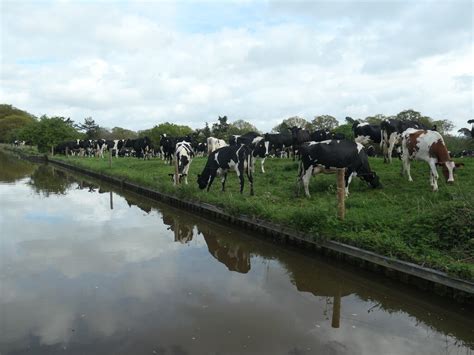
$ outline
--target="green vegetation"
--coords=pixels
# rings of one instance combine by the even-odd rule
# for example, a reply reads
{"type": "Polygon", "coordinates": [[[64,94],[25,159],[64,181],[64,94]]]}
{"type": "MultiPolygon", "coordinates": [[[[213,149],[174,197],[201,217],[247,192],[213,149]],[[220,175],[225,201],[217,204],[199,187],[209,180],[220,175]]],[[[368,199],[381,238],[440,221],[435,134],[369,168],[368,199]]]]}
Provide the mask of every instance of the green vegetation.
{"type": "Polygon", "coordinates": [[[318,240],[332,239],[360,247],[391,257],[413,262],[444,271],[465,279],[474,280],[474,181],[474,159],[464,159],[465,167],[456,171],[454,185],[447,185],[440,176],[440,190],[436,193],[431,192],[429,181],[429,169],[425,162],[414,162],[411,169],[414,182],[410,183],[399,175],[401,162],[396,161],[391,165],[383,164],[382,159],[374,158],[370,160],[372,168],[380,175],[384,188],[373,190],[357,178],[350,186],[350,195],[346,201],[346,219],[342,222],[337,219],[335,175],[320,175],[313,178],[310,184],[311,199],[304,197],[303,190],[298,194],[297,181],[297,162],[284,159],[266,159],[267,174],[263,174],[258,170],[255,175],[255,196],[249,196],[247,180],[243,196],[239,194],[239,183],[235,174],[229,174],[225,193],[220,192],[220,180],[216,179],[209,193],[199,190],[196,183],[196,177],[203,169],[206,158],[195,158],[191,166],[188,185],[174,187],[168,174],[173,172],[173,167],[164,164],[162,160],[145,161],[134,158],[114,158],[112,168],[108,167],[108,159],[55,156],[70,163],[107,174],[117,176],[160,191],[174,194],[182,198],[206,202],[219,206],[236,215],[244,214],[286,225],[308,233],[318,240]]]}
{"type": "Polygon", "coordinates": [[[35,122],[35,117],[32,115],[26,112],[16,108],[11,105],[0,104],[0,142],[5,142],[9,143],[17,139],[17,134],[19,130],[35,122]]]}

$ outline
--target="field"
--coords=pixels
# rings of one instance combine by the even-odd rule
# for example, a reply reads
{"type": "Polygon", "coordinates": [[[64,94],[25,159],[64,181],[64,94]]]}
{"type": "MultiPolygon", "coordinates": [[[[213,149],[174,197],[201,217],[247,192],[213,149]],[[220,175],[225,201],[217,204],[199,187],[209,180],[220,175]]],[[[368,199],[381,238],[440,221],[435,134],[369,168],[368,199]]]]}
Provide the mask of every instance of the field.
{"type": "Polygon", "coordinates": [[[319,175],[312,178],[310,185],[311,198],[305,198],[302,187],[298,192],[297,177],[298,163],[288,159],[266,159],[266,174],[261,173],[257,161],[255,177],[255,196],[250,196],[247,179],[243,195],[239,194],[239,183],[235,174],[229,174],[226,185],[226,192],[222,194],[220,179],[215,180],[210,192],[199,190],[196,182],[197,174],[202,171],[207,158],[195,158],[191,164],[189,185],[173,186],[169,174],[174,172],[173,167],[158,159],[145,161],[134,158],[114,158],[112,169],[108,165],[108,159],[55,156],[55,157],[86,168],[127,179],[143,185],[187,199],[198,200],[217,205],[234,214],[253,216],[289,226],[309,233],[317,240],[331,239],[340,241],[385,255],[438,269],[468,280],[474,280],[474,159],[464,159],[465,167],[455,171],[455,183],[448,186],[440,176],[438,192],[433,193],[429,184],[429,169],[427,163],[417,162],[412,163],[412,175],[414,182],[410,183],[400,176],[401,161],[395,160],[392,165],[384,164],[380,158],[370,158],[371,168],[377,172],[383,185],[383,189],[372,189],[359,179],[353,180],[350,186],[350,194],[346,201],[346,217],[344,221],[337,220],[336,175],[319,175]]]}

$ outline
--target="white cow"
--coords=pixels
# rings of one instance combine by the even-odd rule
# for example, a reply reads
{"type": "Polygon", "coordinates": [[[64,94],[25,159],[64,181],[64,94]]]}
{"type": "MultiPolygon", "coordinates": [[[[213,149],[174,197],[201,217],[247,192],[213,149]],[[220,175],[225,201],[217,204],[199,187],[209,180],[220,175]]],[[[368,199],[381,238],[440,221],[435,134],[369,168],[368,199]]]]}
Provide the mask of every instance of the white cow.
{"type": "Polygon", "coordinates": [[[209,155],[214,151],[220,148],[228,145],[224,140],[215,138],[213,137],[208,137],[207,139],[208,155],[209,155]]]}

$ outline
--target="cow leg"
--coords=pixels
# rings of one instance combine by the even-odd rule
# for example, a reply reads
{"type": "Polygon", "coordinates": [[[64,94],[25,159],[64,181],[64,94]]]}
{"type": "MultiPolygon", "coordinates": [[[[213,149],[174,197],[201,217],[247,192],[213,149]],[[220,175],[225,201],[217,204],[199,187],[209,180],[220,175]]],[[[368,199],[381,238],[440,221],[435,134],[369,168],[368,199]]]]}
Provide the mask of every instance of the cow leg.
{"type": "Polygon", "coordinates": [[[438,171],[437,173],[436,163],[434,160],[430,159],[428,163],[429,163],[430,169],[430,182],[433,191],[437,191],[438,189],[437,179],[439,178],[438,171]]]}
{"type": "Polygon", "coordinates": [[[210,173],[212,174],[210,175],[208,184],[207,191],[209,192],[211,186],[216,176],[216,172],[215,171],[210,173]]]}
{"type": "Polygon", "coordinates": [[[352,171],[346,170],[345,175],[345,196],[348,197],[349,195],[349,186],[351,182],[354,175],[354,173],[352,171]]]}
{"type": "Polygon", "coordinates": [[[311,164],[306,170],[302,170],[302,174],[301,178],[300,178],[303,184],[305,192],[305,194],[308,198],[312,196],[310,195],[309,190],[309,184],[313,171],[313,167],[311,164]]]}
{"type": "Polygon", "coordinates": [[[248,169],[247,170],[247,176],[249,181],[250,187],[250,195],[252,196],[254,195],[253,178],[253,172],[248,169]]]}
{"type": "Polygon", "coordinates": [[[397,133],[392,133],[389,138],[389,143],[388,150],[387,154],[389,163],[391,164],[392,162],[392,153],[397,139],[396,138],[397,133]]]}
{"type": "Polygon", "coordinates": [[[265,173],[264,164],[266,158],[264,158],[266,157],[262,158],[261,163],[261,169],[262,173],[265,173]]]}
{"type": "Polygon", "coordinates": [[[225,192],[225,185],[227,177],[227,172],[224,172],[222,178],[222,192],[225,192]]]}

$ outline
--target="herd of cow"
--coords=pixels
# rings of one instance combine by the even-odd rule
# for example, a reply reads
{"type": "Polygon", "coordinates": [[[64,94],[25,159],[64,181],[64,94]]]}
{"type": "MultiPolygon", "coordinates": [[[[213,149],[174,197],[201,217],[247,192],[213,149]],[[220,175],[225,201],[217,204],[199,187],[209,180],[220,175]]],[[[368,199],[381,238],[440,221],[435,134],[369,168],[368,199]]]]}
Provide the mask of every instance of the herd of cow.
{"type": "Polygon", "coordinates": [[[436,131],[436,127],[425,127],[417,122],[386,119],[379,126],[354,121],[353,127],[354,141],[346,139],[343,134],[322,130],[312,132],[294,126],[285,133],[272,133],[262,134],[251,132],[238,136],[231,136],[228,142],[209,136],[206,142],[196,142],[191,135],[183,137],[168,137],[165,133],[161,138],[158,149],[154,147],[150,139],[146,137],[134,139],[118,140],[79,140],[62,143],[54,150],[59,153],[83,156],[97,156],[104,157],[104,151],[110,151],[113,156],[134,156],[145,159],[158,156],[170,164],[175,160],[177,164],[177,173],[171,174],[176,184],[183,180],[187,184],[189,170],[193,157],[207,155],[207,162],[202,173],[196,177],[200,189],[210,189],[215,178],[220,175],[224,192],[227,175],[230,169],[235,171],[240,181],[240,192],[243,193],[245,174],[250,184],[250,194],[254,194],[253,179],[256,159],[261,159],[261,171],[265,174],[264,161],[269,156],[290,157],[299,158],[299,181],[303,185],[306,196],[310,196],[308,187],[311,176],[321,173],[333,172],[339,168],[345,168],[345,178],[346,196],[349,192],[348,187],[353,177],[358,177],[374,188],[381,187],[379,176],[370,167],[368,157],[371,153],[370,144],[379,144],[386,163],[391,163],[394,149],[399,152],[402,162],[402,174],[406,173],[408,180],[412,181],[410,170],[410,160],[425,160],[430,168],[430,182],[433,192],[438,189],[437,181],[438,177],[437,166],[441,166],[447,182],[454,182],[453,170],[463,165],[452,161],[448,150],[441,135],[436,131]]]}

